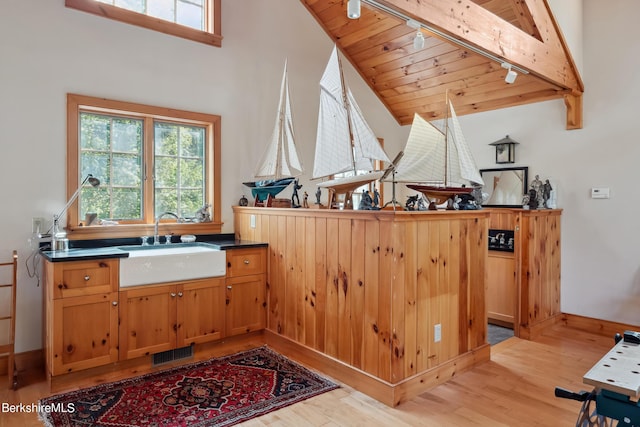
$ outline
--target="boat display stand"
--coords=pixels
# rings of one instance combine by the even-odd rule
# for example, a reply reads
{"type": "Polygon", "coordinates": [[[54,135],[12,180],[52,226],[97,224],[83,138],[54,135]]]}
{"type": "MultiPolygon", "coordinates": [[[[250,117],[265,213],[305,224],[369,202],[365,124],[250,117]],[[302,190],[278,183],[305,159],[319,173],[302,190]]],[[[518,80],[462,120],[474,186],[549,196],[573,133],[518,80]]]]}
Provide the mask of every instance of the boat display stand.
{"type": "Polygon", "coordinates": [[[261,201],[257,195],[256,194],[254,201],[254,207],[271,207],[273,203],[274,198],[271,194],[267,194],[266,198],[262,200],[261,201]]]}
{"type": "Polygon", "coordinates": [[[575,393],[556,386],[555,396],[583,402],[577,421],[576,426],[585,427],[598,426],[596,427],[614,426],[613,421],[618,420],[617,427],[640,427],[640,332],[630,331],[625,331],[623,336],[616,334],[614,347],[583,376],[583,383],[595,386],[591,392],[583,391],[575,393]],[[590,407],[595,402],[595,408],[590,407]]]}

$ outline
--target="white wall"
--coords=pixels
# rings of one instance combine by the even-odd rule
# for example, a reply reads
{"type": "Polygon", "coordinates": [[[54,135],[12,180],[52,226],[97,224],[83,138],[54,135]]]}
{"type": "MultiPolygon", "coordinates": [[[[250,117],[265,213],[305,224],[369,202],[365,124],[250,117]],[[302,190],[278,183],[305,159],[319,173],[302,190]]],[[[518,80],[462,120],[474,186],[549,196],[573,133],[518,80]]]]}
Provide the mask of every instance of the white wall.
{"type": "MultiPolygon", "coordinates": [[[[0,21],[0,124],[2,131],[0,165],[2,215],[0,222],[0,259],[9,259],[11,249],[18,249],[20,257],[17,340],[17,352],[41,348],[42,289],[27,273],[24,261],[31,253],[31,217],[50,217],[65,205],[65,94],[71,92],[222,115],[223,192],[222,196],[224,232],[233,231],[231,206],[247,191],[240,182],[252,179],[253,169],[272,130],[284,58],[288,58],[296,131],[307,176],[302,178],[303,190],[315,189],[308,179],[312,166],[317,116],[318,82],[333,44],[297,0],[223,0],[223,49],[215,48],[64,8],[64,0],[4,0],[0,21]]],[[[634,218],[640,204],[635,201],[636,160],[640,155],[634,124],[640,81],[633,72],[640,67],[636,44],[640,30],[633,19],[640,14],[640,2],[625,0],[602,2],[597,0],[571,1],[584,9],[582,29],[573,15],[567,20],[559,14],[575,13],[576,8],[553,9],[561,23],[569,22],[565,35],[572,48],[582,42],[583,52],[573,56],[585,69],[584,126],[583,130],[565,131],[565,109],[561,100],[462,117],[461,121],[480,167],[495,167],[493,147],[486,145],[508,134],[518,141],[517,164],[529,166],[530,173],[552,178],[557,189],[559,206],[564,209],[562,224],[562,311],[621,322],[640,324],[639,304],[640,252],[634,218]],[[590,200],[589,189],[593,186],[610,186],[610,200],[590,200]],[[574,34],[584,30],[584,39],[574,34]]],[[[345,64],[345,75],[374,131],[383,138],[391,158],[403,147],[409,128],[399,126],[349,65],[345,64]]]]}

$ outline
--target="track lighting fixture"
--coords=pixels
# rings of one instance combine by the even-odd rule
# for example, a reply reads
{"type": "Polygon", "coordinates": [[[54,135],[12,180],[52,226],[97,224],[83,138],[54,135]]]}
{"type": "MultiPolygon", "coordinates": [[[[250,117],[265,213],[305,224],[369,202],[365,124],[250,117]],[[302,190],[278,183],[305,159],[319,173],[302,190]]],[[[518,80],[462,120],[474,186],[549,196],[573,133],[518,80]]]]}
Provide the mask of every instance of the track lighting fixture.
{"type": "Polygon", "coordinates": [[[356,19],[360,18],[361,12],[361,1],[359,0],[348,0],[347,5],[347,15],[349,19],[356,19]]]}
{"type": "Polygon", "coordinates": [[[422,32],[419,30],[417,30],[417,33],[414,39],[413,44],[414,49],[419,50],[423,48],[424,48],[425,42],[424,36],[422,32]]]}
{"type": "Polygon", "coordinates": [[[518,74],[515,70],[512,69],[512,65],[506,62],[502,62],[500,67],[507,69],[508,71],[505,77],[505,82],[509,84],[513,84],[517,78],[518,74]]]}
{"type": "Polygon", "coordinates": [[[425,42],[424,36],[421,30],[421,25],[419,22],[412,19],[407,20],[407,24],[409,27],[418,30],[413,41],[413,46],[415,50],[419,50],[424,48],[425,42]]]}

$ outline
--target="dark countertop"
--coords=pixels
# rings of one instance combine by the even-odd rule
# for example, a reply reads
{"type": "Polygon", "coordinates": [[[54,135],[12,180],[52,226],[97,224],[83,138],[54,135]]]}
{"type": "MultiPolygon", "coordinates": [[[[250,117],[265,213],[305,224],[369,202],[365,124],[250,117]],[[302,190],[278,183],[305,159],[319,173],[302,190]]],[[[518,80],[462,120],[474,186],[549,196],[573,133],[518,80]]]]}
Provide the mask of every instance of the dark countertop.
{"type": "MultiPolygon", "coordinates": [[[[70,241],[70,248],[67,252],[59,251],[56,252],[44,250],[41,253],[45,259],[51,262],[63,262],[89,260],[111,258],[125,258],[129,256],[129,251],[120,248],[123,246],[135,246],[140,245],[140,239],[131,238],[133,239],[108,239],[77,241],[70,241]]],[[[197,236],[196,242],[208,244],[217,249],[222,250],[228,250],[261,247],[267,247],[268,243],[243,240],[236,240],[234,234],[230,233],[220,234],[201,235],[197,236]]],[[[171,245],[177,246],[182,245],[188,245],[188,243],[179,243],[179,236],[174,236],[171,245]]],[[[163,243],[161,247],[166,247],[163,243]]]]}

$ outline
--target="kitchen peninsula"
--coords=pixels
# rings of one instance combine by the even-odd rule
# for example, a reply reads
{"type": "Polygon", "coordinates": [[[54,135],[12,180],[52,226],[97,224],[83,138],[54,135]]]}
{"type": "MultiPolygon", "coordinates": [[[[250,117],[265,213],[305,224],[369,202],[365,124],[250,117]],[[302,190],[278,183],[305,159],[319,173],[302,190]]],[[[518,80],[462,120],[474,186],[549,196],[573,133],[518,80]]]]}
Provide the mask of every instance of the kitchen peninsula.
{"type": "Polygon", "coordinates": [[[467,211],[408,212],[387,210],[369,211],[234,207],[234,225],[236,238],[268,243],[267,277],[268,303],[266,342],[274,348],[351,386],[390,406],[395,406],[477,364],[489,360],[490,350],[486,340],[486,311],[485,307],[488,211],[467,211]]]}

